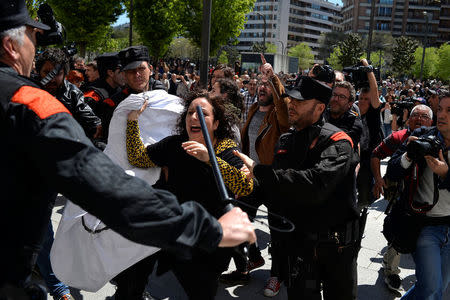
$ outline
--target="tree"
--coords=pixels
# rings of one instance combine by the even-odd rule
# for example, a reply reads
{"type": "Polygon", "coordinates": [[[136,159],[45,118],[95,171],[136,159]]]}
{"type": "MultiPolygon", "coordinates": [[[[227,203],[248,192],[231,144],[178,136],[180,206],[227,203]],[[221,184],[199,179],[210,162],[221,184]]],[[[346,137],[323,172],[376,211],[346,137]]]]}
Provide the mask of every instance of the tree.
{"type": "Polygon", "coordinates": [[[393,70],[397,76],[406,75],[404,74],[408,73],[411,67],[415,63],[414,53],[418,45],[417,41],[407,37],[403,37],[396,38],[393,49],[393,60],[392,62],[393,70]]]}
{"type": "Polygon", "coordinates": [[[333,51],[334,52],[331,52],[329,57],[327,58],[328,64],[336,70],[342,70],[343,67],[342,66],[340,62],[339,57],[341,54],[341,52],[340,47],[335,47],[333,51]]]}
{"type": "Polygon", "coordinates": [[[200,49],[189,40],[185,38],[181,37],[179,38],[175,38],[170,45],[169,48],[167,55],[171,57],[184,58],[188,58],[193,59],[195,60],[200,59],[200,49]]]}
{"type": "Polygon", "coordinates": [[[156,59],[162,57],[167,53],[170,44],[176,34],[180,32],[181,28],[179,24],[177,11],[179,2],[184,2],[180,0],[133,0],[133,18],[134,22],[143,42],[149,49],[150,54],[156,59]]]}
{"type": "Polygon", "coordinates": [[[338,54],[339,62],[343,67],[347,67],[352,66],[358,63],[363,54],[363,49],[362,38],[357,34],[352,33],[348,35],[346,39],[338,44],[340,49],[340,54],[338,54]]]}
{"type": "Polygon", "coordinates": [[[447,84],[450,80],[450,43],[446,42],[448,43],[441,45],[439,49],[437,51],[438,56],[438,60],[436,74],[440,79],[447,82],[447,84]]]}
{"type": "Polygon", "coordinates": [[[272,43],[266,43],[264,48],[262,43],[254,42],[252,48],[253,52],[262,53],[277,53],[278,48],[276,47],[278,46],[272,43]]]}
{"type": "Polygon", "coordinates": [[[314,56],[311,49],[306,43],[302,42],[302,43],[298,44],[295,46],[290,48],[288,52],[290,56],[297,57],[299,60],[299,68],[302,69],[306,69],[312,66],[314,60],[314,56]]]}
{"type": "MultiPolygon", "coordinates": [[[[231,38],[239,36],[240,32],[244,27],[244,23],[246,22],[245,15],[250,12],[253,7],[256,0],[212,0],[211,28],[210,53],[214,54],[219,50],[220,46],[226,44],[231,38]]],[[[180,14],[179,23],[183,26],[182,35],[192,40],[197,46],[201,47],[202,21],[203,15],[202,11],[203,7],[203,1],[197,0],[177,1],[178,6],[176,11],[180,14]]]]}
{"type": "Polygon", "coordinates": [[[323,59],[325,59],[330,56],[331,53],[337,48],[336,45],[338,45],[340,41],[344,40],[346,36],[343,32],[335,31],[330,31],[332,32],[322,33],[319,40],[320,47],[319,50],[319,57],[323,59]]]}
{"type": "MultiPolygon", "coordinates": [[[[437,53],[437,49],[433,47],[429,47],[425,49],[426,51],[423,68],[423,79],[433,78],[436,76],[437,66],[439,58],[437,53]]],[[[414,65],[412,65],[411,71],[412,75],[416,78],[420,78],[421,63],[422,61],[423,48],[418,46],[414,53],[414,57],[415,61],[414,65]]]]}
{"type": "Polygon", "coordinates": [[[96,41],[96,43],[92,43],[88,44],[86,49],[88,53],[88,59],[91,60],[91,54],[99,54],[107,52],[116,52],[122,50],[128,46],[128,37],[114,37],[115,33],[114,34],[115,29],[111,27],[107,33],[104,38],[96,41]]]}
{"type": "Polygon", "coordinates": [[[57,19],[66,29],[68,41],[75,41],[79,48],[81,56],[85,55],[87,44],[94,44],[106,36],[110,26],[123,13],[122,0],[105,0],[101,1],[81,0],[62,1],[58,0],[49,0],[45,1],[53,8],[57,19]]]}
{"type": "Polygon", "coordinates": [[[26,5],[28,10],[31,17],[34,18],[37,16],[37,11],[39,7],[39,5],[43,3],[46,0],[26,0],[26,5]]]}

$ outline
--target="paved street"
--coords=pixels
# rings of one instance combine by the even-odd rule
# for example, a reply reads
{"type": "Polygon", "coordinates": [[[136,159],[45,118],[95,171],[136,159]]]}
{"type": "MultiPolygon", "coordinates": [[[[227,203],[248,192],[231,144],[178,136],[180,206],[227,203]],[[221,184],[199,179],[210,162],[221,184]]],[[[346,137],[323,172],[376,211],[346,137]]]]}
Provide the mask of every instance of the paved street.
{"type": "MultiPolygon", "coordinates": [[[[382,255],[386,249],[386,242],[381,232],[384,218],[384,212],[387,202],[381,198],[370,207],[365,234],[358,260],[358,299],[385,300],[394,299],[401,296],[391,292],[386,288],[381,267],[382,255]]],[[[265,281],[269,276],[270,264],[270,259],[267,252],[267,243],[270,239],[267,227],[255,223],[259,246],[266,261],[265,265],[251,272],[252,279],[251,284],[244,286],[239,285],[231,287],[220,285],[216,299],[223,300],[236,298],[258,300],[269,299],[263,296],[263,288],[265,281]]],[[[171,273],[158,278],[152,275],[149,282],[148,289],[151,294],[158,299],[174,299],[179,300],[186,299],[184,293],[171,273]]],[[[73,295],[76,300],[95,300],[112,299],[115,289],[113,285],[109,284],[96,293],[90,293],[73,289],[73,295]]],[[[415,281],[414,270],[414,263],[410,255],[403,255],[400,264],[403,286],[406,290],[411,287],[415,281]]],[[[55,229],[61,216],[64,201],[60,198],[51,217],[55,229]]],[[[272,299],[288,299],[285,287],[272,299]]],[[[450,300],[450,289],[448,289],[443,299],[450,300]]],[[[235,270],[233,263],[228,270],[235,270]]],[[[265,214],[261,214],[263,222],[265,214]]]]}

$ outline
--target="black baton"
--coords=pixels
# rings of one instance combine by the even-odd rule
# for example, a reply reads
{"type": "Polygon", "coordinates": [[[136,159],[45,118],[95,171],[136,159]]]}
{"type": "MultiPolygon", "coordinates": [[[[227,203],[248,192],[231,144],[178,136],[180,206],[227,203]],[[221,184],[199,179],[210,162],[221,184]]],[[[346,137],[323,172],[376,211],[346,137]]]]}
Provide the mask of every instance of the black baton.
{"type": "MultiPolygon", "coordinates": [[[[196,108],[202,131],[204,139],[208,152],[213,172],[218,189],[221,196],[222,200],[227,203],[224,209],[224,213],[228,212],[234,207],[231,203],[234,199],[230,198],[227,191],[220,171],[212,144],[205,121],[202,109],[199,104],[196,108]]],[[[248,243],[244,243],[239,246],[234,248],[241,254],[248,261],[248,243]]]]}

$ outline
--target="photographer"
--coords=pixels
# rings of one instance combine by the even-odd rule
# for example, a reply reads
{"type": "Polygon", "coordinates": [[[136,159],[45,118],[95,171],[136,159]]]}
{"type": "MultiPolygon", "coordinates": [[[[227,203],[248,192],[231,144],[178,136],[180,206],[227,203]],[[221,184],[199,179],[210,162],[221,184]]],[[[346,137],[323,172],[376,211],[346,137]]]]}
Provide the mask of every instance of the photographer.
{"type": "MultiPolygon", "coordinates": [[[[396,182],[389,181],[381,176],[380,161],[392,155],[411,134],[415,130],[423,126],[430,127],[433,113],[429,107],[424,105],[419,105],[414,107],[409,118],[409,127],[400,131],[396,131],[385,138],[375,149],[372,153],[371,164],[372,171],[374,175],[375,181],[373,189],[373,194],[376,200],[383,194],[385,199],[391,202],[397,201],[398,190],[399,188],[396,182]]],[[[399,265],[400,261],[400,254],[389,244],[387,249],[383,257],[383,266],[385,279],[384,279],[389,289],[399,291],[401,286],[401,280],[398,274],[400,273],[399,265]]]]}
{"type": "Polygon", "coordinates": [[[405,184],[401,199],[402,208],[413,215],[420,216],[418,220],[421,230],[419,231],[413,256],[416,266],[416,283],[401,299],[442,299],[442,295],[450,281],[450,177],[448,163],[448,154],[447,150],[450,145],[450,92],[445,92],[440,98],[437,120],[437,127],[421,128],[415,131],[393,156],[388,165],[386,176],[393,180],[404,180],[405,184]]]}
{"type": "Polygon", "coordinates": [[[41,79],[45,78],[46,76],[58,66],[60,66],[58,73],[44,87],[44,89],[58,99],[72,114],[77,121],[83,128],[87,136],[93,139],[98,138],[102,131],[102,127],[100,118],[96,116],[92,110],[85,102],[83,92],[74,85],[65,79],[65,77],[69,69],[69,61],[64,51],[58,48],[50,48],[41,53],[37,58],[36,63],[36,69],[41,79]]]}
{"type": "Polygon", "coordinates": [[[376,79],[373,71],[373,67],[369,65],[366,59],[362,59],[361,62],[364,67],[363,72],[366,72],[369,85],[369,87],[363,87],[359,95],[358,102],[358,106],[360,110],[363,127],[360,143],[360,166],[357,179],[358,193],[358,204],[359,208],[363,208],[372,204],[374,200],[371,192],[373,184],[373,176],[370,167],[370,159],[373,149],[383,140],[383,134],[381,130],[381,116],[380,118],[381,102],[378,96],[378,91],[376,79]]]}

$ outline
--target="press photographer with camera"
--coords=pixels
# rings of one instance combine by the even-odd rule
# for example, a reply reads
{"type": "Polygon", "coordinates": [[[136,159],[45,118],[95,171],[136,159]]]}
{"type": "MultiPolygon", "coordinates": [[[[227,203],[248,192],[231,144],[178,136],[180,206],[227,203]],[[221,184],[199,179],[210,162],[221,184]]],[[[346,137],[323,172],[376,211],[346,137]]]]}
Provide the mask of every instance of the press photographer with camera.
{"type": "MultiPolygon", "coordinates": [[[[450,281],[450,182],[448,149],[450,145],[450,93],[446,90],[440,97],[437,119],[437,127],[421,128],[414,132],[393,156],[388,165],[386,176],[392,180],[404,180],[405,187],[402,192],[400,201],[393,207],[392,212],[400,211],[414,217],[406,230],[414,231],[414,235],[408,233],[410,240],[400,245],[395,237],[393,246],[399,249],[409,246],[406,252],[411,251],[416,265],[416,283],[401,299],[442,299],[442,295],[450,281]]],[[[401,236],[397,236],[400,241],[401,236]]]]}
{"type": "MultiPolygon", "coordinates": [[[[375,200],[372,195],[373,177],[370,166],[370,159],[372,151],[383,140],[383,134],[381,128],[381,119],[380,112],[382,104],[378,96],[378,90],[376,78],[372,68],[366,59],[362,59],[361,63],[363,67],[357,74],[362,70],[367,76],[367,80],[364,84],[360,79],[354,83],[356,87],[362,87],[360,91],[357,104],[360,110],[361,118],[363,126],[360,144],[360,165],[357,179],[358,193],[358,205],[360,209],[367,207],[372,204],[375,200]]],[[[355,78],[355,72],[352,77],[355,78]]],[[[358,78],[362,77],[360,74],[358,78]]]]}
{"type": "MultiPolygon", "coordinates": [[[[395,182],[382,177],[380,168],[381,160],[391,156],[411,134],[415,130],[423,126],[430,127],[433,113],[429,107],[425,105],[419,105],[413,108],[409,121],[409,125],[407,129],[396,131],[388,136],[376,147],[372,153],[371,162],[371,166],[375,181],[373,189],[373,194],[376,200],[382,194],[386,200],[393,203],[397,200],[400,186],[395,182]]],[[[388,247],[383,257],[383,269],[386,283],[389,289],[399,291],[401,287],[401,280],[399,275],[400,271],[399,267],[400,259],[400,255],[392,246],[392,244],[388,244],[388,247]]]]}

